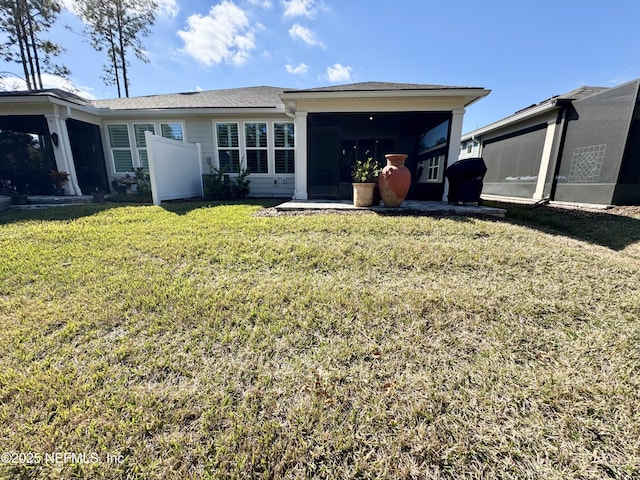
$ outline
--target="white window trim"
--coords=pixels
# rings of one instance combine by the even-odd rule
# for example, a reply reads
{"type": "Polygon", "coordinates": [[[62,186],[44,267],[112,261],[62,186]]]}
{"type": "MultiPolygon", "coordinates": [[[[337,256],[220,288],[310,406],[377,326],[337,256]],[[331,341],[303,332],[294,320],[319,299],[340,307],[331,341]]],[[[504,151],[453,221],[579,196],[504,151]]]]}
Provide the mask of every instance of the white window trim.
{"type": "MultiPolygon", "coordinates": [[[[275,151],[293,151],[294,157],[295,158],[296,147],[297,141],[297,133],[295,129],[295,122],[291,121],[274,121],[272,127],[271,135],[273,136],[273,169],[274,175],[284,175],[294,177],[296,172],[290,173],[275,173],[275,151]],[[275,147],[275,124],[289,124],[294,126],[294,143],[293,147],[275,147]]],[[[295,168],[295,159],[294,161],[294,170],[295,168]]]]}
{"type": "MultiPolygon", "coordinates": [[[[220,158],[219,154],[221,149],[238,150],[238,152],[240,167],[242,167],[242,155],[244,140],[243,141],[244,132],[241,128],[241,122],[237,120],[219,121],[213,120],[213,132],[215,156],[215,167],[219,170],[221,169],[220,158]],[[218,131],[217,126],[222,124],[236,124],[238,127],[238,147],[220,147],[218,140],[218,131]]],[[[237,172],[230,172],[229,174],[233,175],[237,174],[237,172]]]]}
{"type": "Polygon", "coordinates": [[[242,123],[242,138],[239,138],[240,152],[240,168],[248,168],[248,156],[247,154],[248,150],[267,150],[267,172],[251,172],[251,175],[262,176],[267,176],[272,175],[275,170],[275,162],[272,143],[270,138],[274,129],[272,123],[266,120],[244,120],[242,123]],[[267,142],[267,147],[248,147],[246,144],[246,124],[266,124],[267,130],[266,134],[267,142]]]}
{"type": "MultiPolygon", "coordinates": [[[[185,122],[182,120],[170,120],[164,119],[166,120],[156,120],[148,123],[155,123],[156,132],[162,133],[161,126],[163,124],[177,124],[181,125],[183,139],[182,140],[183,143],[187,143],[187,134],[185,126],[185,122]]],[[[162,138],[167,138],[166,136],[162,138]]]]}

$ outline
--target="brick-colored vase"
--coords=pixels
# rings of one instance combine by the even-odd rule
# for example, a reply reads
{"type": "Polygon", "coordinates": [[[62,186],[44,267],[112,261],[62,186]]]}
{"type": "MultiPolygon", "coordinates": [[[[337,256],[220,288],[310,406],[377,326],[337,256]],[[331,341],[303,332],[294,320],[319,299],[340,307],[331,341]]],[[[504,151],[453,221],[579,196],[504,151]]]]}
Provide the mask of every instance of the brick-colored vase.
{"type": "Polygon", "coordinates": [[[411,174],[408,168],[403,165],[408,155],[404,154],[387,154],[385,156],[387,163],[379,176],[378,183],[381,197],[383,202],[386,207],[399,207],[405,198],[409,190],[411,182],[411,174]]]}

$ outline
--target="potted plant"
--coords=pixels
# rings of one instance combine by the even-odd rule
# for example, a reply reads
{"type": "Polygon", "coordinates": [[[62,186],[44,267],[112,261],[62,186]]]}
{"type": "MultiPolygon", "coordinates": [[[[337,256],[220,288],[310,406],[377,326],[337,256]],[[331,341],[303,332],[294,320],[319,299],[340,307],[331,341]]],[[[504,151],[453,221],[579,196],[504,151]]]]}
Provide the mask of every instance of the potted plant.
{"type": "Polygon", "coordinates": [[[371,157],[365,160],[358,160],[352,171],[353,200],[354,206],[359,207],[369,206],[373,205],[374,191],[376,184],[376,179],[380,171],[380,168],[376,160],[371,157]]]}
{"type": "Polygon", "coordinates": [[[64,184],[68,181],[69,177],[68,173],[64,171],[58,171],[52,170],[50,172],[50,176],[54,190],[54,195],[64,195],[64,184]]]}

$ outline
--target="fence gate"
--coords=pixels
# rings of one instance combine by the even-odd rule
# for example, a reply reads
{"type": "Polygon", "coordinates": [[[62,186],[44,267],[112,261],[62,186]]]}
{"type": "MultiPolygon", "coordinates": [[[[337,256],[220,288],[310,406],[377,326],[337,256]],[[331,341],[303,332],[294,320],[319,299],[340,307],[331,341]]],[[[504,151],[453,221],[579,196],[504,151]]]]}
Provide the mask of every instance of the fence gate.
{"type": "Polygon", "coordinates": [[[159,205],[162,201],[178,199],[186,199],[198,197],[203,198],[201,150],[200,144],[190,144],[179,141],[158,136],[146,131],[145,136],[148,154],[149,171],[154,205],[159,205]]]}

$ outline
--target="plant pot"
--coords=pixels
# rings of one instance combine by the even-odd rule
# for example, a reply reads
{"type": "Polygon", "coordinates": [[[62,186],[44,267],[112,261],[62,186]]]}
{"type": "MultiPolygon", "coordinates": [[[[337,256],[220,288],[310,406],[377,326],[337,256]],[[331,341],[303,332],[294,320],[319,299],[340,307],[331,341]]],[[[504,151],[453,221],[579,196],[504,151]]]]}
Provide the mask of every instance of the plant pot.
{"type": "Polygon", "coordinates": [[[384,156],[387,160],[387,164],[383,169],[379,177],[378,182],[380,190],[380,194],[385,206],[396,208],[400,206],[406,197],[411,184],[411,174],[408,168],[404,164],[407,154],[388,154],[384,156]]]}
{"type": "Polygon", "coordinates": [[[372,206],[373,202],[374,191],[375,183],[353,183],[353,203],[355,207],[361,207],[372,206]]]}
{"type": "Polygon", "coordinates": [[[64,188],[54,188],[53,192],[55,196],[64,196],[65,190],[64,192],[64,188]]]}
{"type": "Polygon", "coordinates": [[[26,195],[16,195],[12,196],[12,203],[15,205],[27,205],[28,203],[28,196],[26,195]]]}
{"type": "Polygon", "coordinates": [[[103,193],[94,193],[93,196],[94,203],[104,203],[105,201],[105,194],[103,193]]]}

